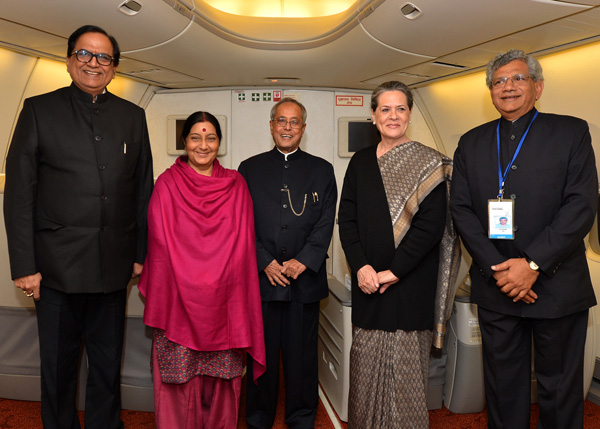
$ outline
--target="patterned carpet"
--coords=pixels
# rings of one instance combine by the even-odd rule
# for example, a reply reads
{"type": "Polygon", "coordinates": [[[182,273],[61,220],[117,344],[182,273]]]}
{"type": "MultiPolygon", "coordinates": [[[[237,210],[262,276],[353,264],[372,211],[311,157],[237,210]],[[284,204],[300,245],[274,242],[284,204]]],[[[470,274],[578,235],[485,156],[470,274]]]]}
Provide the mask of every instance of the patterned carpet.
{"type": "MultiPolygon", "coordinates": [[[[19,401],[4,399],[0,398],[0,429],[42,429],[43,427],[40,415],[41,413],[41,407],[40,402],[19,401]]],[[[154,413],[137,411],[123,410],[121,414],[121,418],[126,429],[155,429],[154,413]]],[[[315,429],[335,429],[322,403],[320,400],[315,424],[315,429]]],[[[274,428],[285,428],[284,417],[284,409],[283,409],[285,394],[283,387],[280,387],[278,408],[275,421],[274,428]]],[[[246,429],[247,427],[245,420],[245,390],[246,377],[244,376],[242,384],[242,388],[238,429],[246,429]]],[[[79,415],[80,421],[83,429],[83,420],[84,412],[80,410],[79,415]]]]}
{"type": "MultiPolygon", "coordinates": [[[[40,414],[40,402],[19,401],[0,399],[0,429],[42,429],[40,414]]],[[[430,411],[430,429],[487,429],[487,418],[485,412],[469,414],[453,414],[445,408],[438,410],[430,411]]],[[[123,410],[121,416],[126,429],[155,429],[154,413],[123,410]]],[[[600,407],[586,400],[584,425],[584,429],[595,429],[600,428],[600,407]]],[[[326,413],[322,404],[320,404],[315,429],[327,429],[334,428],[326,413]]],[[[278,409],[278,415],[274,429],[286,428],[283,420],[282,409],[278,409]]],[[[535,429],[538,415],[537,405],[532,405],[532,414],[531,429],[535,429]]],[[[238,428],[247,428],[241,412],[238,428]]],[[[80,412],[80,418],[83,428],[83,412],[80,412]]],[[[341,424],[341,428],[347,428],[346,424],[341,424]]]]}
{"type": "MultiPolygon", "coordinates": [[[[40,402],[18,401],[0,398],[0,429],[43,429],[40,414],[40,402]]],[[[444,407],[442,409],[430,411],[430,429],[487,429],[487,417],[485,412],[466,414],[454,414],[444,407]]],[[[126,429],[155,429],[154,414],[146,412],[123,410],[121,416],[126,429]]],[[[600,406],[585,400],[584,423],[584,429],[600,429],[600,406]]],[[[315,429],[335,429],[322,403],[320,401],[315,425],[315,429]]],[[[274,429],[286,429],[283,413],[283,401],[284,393],[281,389],[281,393],[274,429]]],[[[243,388],[241,402],[238,429],[248,428],[245,422],[245,388],[243,388]]],[[[536,428],[538,416],[538,406],[533,404],[531,415],[531,429],[536,428]]],[[[347,424],[338,421],[338,428],[347,429],[347,424]]],[[[83,427],[83,412],[78,413],[83,427]]]]}
{"type": "MultiPolygon", "coordinates": [[[[41,411],[41,407],[39,402],[20,401],[0,399],[0,429],[42,429],[43,427],[40,415],[41,411]]],[[[154,420],[154,413],[135,411],[123,410],[121,414],[121,418],[126,429],[152,429],[156,428],[154,420]]],[[[320,402],[315,429],[333,429],[334,427],[326,413],[322,404],[320,402]]],[[[283,409],[279,409],[274,428],[285,428],[283,417],[283,409]]],[[[244,416],[240,411],[240,419],[238,424],[238,428],[247,428],[244,416]]],[[[82,427],[84,412],[80,411],[79,416],[82,427]]]]}

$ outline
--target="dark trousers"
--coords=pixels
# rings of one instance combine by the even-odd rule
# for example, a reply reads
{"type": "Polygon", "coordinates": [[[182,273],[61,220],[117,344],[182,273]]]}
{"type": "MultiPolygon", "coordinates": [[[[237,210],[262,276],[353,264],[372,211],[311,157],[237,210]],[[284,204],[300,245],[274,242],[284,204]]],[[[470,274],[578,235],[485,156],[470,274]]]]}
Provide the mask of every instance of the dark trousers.
{"type": "Polygon", "coordinates": [[[267,367],[267,371],[259,378],[257,386],[253,381],[252,359],[248,360],[246,407],[246,418],[249,426],[260,428],[271,428],[274,422],[278,399],[279,371],[280,358],[283,363],[285,390],[285,421],[289,428],[313,429],[318,405],[318,372],[317,339],[319,312],[319,302],[304,304],[293,302],[262,302],[267,367]]]}
{"type": "Polygon", "coordinates": [[[42,286],[40,300],[36,302],[41,364],[41,392],[42,418],[45,429],[80,429],[80,424],[77,414],[76,403],[78,359],[83,337],[88,359],[88,376],[86,389],[85,418],[85,429],[114,429],[123,427],[120,417],[120,373],[123,344],[126,290],[105,294],[68,294],[42,286]]]}
{"type": "Polygon", "coordinates": [[[489,428],[498,429],[530,429],[530,414],[532,337],[534,352],[534,363],[540,413],[538,428],[548,429],[559,428],[570,429],[583,428],[583,410],[584,406],[583,385],[583,362],[588,320],[588,310],[556,319],[533,319],[504,315],[478,307],[478,313],[482,337],[485,393],[489,428]]]}

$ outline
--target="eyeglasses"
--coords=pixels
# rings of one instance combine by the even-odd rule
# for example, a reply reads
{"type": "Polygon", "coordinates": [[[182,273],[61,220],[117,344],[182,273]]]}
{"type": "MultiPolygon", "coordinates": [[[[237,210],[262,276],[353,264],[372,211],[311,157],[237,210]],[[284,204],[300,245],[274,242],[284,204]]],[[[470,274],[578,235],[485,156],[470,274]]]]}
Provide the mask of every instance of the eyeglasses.
{"type": "Polygon", "coordinates": [[[291,128],[296,129],[297,129],[301,128],[302,124],[299,120],[295,119],[292,119],[288,121],[285,117],[281,117],[274,120],[278,127],[285,128],[289,122],[291,128]]]}
{"type": "Polygon", "coordinates": [[[113,57],[105,53],[94,54],[84,49],[74,51],[72,55],[75,55],[78,61],[85,63],[89,63],[95,56],[97,61],[100,65],[106,66],[110,65],[113,61],[113,57]]]}
{"type": "Polygon", "coordinates": [[[495,78],[492,82],[492,88],[500,88],[504,87],[509,79],[510,79],[513,84],[518,86],[521,85],[525,85],[527,81],[531,76],[524,74],[518,74],[511,77],[501,77],[495,78]]]}

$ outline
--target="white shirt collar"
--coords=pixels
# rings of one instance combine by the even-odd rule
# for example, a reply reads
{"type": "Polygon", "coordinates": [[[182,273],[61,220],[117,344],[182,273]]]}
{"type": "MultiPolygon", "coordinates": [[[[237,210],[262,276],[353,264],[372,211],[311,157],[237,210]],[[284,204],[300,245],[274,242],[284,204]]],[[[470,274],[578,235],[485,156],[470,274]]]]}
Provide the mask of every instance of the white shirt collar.
{"type": "Polygon", "coordinates": [[[282,152],[278,147],[277,149],[280,153],[284,155],[285,161],[287,161],[287,157],[290,155],[291,155],[297,151],[298,149],[298,148],[295,150],[291,152],[287,153],[282,152]]]}

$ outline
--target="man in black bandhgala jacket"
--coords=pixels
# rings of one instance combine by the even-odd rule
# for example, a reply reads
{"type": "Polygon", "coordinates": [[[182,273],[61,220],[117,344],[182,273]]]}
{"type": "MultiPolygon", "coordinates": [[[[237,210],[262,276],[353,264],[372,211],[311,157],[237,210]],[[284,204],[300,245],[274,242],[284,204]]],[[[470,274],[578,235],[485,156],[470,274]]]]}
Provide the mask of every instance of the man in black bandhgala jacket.
{"type": "MultiPolygon", "coordinates": [[[[272,107],[270,129],[276,146],[271,151],[257,155],[241,163],[239,170],[246,180],[253,200],[257,243],[257,259],[261,292],[267,361],[267,372],[259,378],[257,385],[247,382],[247,421],[250,427],[269,428],[273,425],[277,404],[280,355],[283,363],[286,392],[285,420],[288,427],[313,428],[318,404],[318,384],[317,333],[319,314],[319,301],[328,295],[326,259],[334,225],[337,191],[333,168],[329,162],[302,151],[299,145],[306,126],[306,109],[295,99],[285,98],[272,107]]],[[[252,380],[252,361],[248,360],[248,380],[252,380]]]]}
{"type": "Polygon", "coordinates": [[[120,59],[117,41],[98,26],[84,26],[75,31],[68,40],[67,69],[73,82],[70,86],[25,100],[13,137],[7,159],[4,210],[12,277],[16,286],[35,300],[40,343],[42,420],[45,428],[79,428],[79,422],[75,405],[79,351],[83,337],[88,358],[85,428],[122,428],[120,418],[120,373],[127,286],[130,278],[141,273],[146,252],[147,227],[146,212],[153,185],[152,161],[144,110],[108,92],[106,87],[114,77],[120,59]]]}
{"type": "Polygon", "coordinates": [[[515,49],[493,58],[488,65],[487,80],[492,100],[501,118],[475,128],[461,137],[455,154],[451,202],[451,208],[456,227],[473,261],[470,273],[472,281],[472,299],[477,305],[482,338],[485,388],[489,428],[529,428],[532,345],[540,411],[539,428],[583,428],[583,361],[589,308],[596,304],[587,263],[584,239],[594,222],[598,200],[598,182],[588,123],[575,117],[537,112],[534,106],[544,87],[542,70],[537,60],[515,49]],[[507,217],[512,229],[496,227],[499,217],[507,217]]]}

